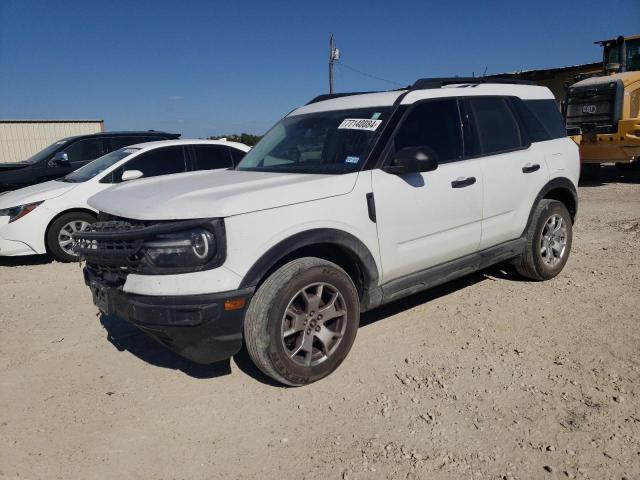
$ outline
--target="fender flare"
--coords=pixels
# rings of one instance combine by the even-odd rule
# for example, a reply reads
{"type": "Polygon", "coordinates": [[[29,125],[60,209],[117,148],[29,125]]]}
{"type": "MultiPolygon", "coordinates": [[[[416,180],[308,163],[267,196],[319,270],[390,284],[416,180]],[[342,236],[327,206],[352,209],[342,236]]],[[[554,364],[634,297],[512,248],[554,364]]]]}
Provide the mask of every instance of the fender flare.
{"type": "Polygon", "coordinates": [[[573,220],[577,216],[578,206],[578,197],[575,185],[567,177],[559,177],[551,180],[546,184],[545,184],[536,197],[531,208],[527,222],[522,234],[524,236],[528,230],[533,218],[533,214],[537,205],[550,191],[558,189],[566,190],[572,196],[575,208],[572,214],[573,220]]]}
{"type": "Polygon", "coordinates": [[[322,228],[303,231],[295,234],[279,242],[266,251],[252,266],[243,277],[239,289],[251,287],[255,287],[260,281],[276,264],[295,251],[307,247],[312,247],[317,245],[334,246],[338,247],[349,255],[350,259],[356,262],[360,269],[363,276],[363,288],[368,289],[377,286],[379,277],[377,265],[370,251],[361,240],[351,234],[338,229],[322,228]]]}

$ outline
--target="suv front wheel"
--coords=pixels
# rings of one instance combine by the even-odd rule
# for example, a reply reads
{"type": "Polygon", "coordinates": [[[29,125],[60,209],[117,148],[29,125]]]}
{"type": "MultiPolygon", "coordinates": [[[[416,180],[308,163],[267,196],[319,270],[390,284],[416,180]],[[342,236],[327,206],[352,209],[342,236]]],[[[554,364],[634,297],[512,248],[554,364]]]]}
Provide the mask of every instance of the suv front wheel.
{"type": "Polygon", "coordinates": [[[277,270],[259,287],[248,308],[245,320],[244,330],[246,347],[252,360],[261,371],[279,382],[293,386],[309,384],[330,374],[340,365],[350,350],[356,336],[359,324],[359,297],[353,282],[347,273],[336,264],[315,257],[306,257],[291,261],[277,270]]]}
{"type": "Polygon", "coordinates": [[[572,219],[565,205],[559,201],[547,199],[543,199],[536,206],[526,234],[526,247],[520,258],[516,260],[515,265],[517,272],[527,278],[535,280],[548,280],[558,275],[565,265],[568,259],[572,243],[572,219]]]}

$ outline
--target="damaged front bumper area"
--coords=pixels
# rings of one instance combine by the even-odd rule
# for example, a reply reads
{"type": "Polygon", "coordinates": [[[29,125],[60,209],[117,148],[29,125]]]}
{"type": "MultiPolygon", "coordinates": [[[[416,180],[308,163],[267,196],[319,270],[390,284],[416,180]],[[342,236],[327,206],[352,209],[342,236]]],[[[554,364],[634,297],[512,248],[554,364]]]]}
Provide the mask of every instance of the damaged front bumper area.
{"type": "MultiPolygon", "coordinates": [[[[124,291],[123,287],[129,274],[156,275],[160,273],[146,273],[151,269],[145,257],[144,245],[150,240],[155,241],[164,234],[183,231],[187,228],[206,228],[219,237],[225,232],[216,220],[208,220],[156,223],[128,221],[118,221],[98,222],[89,229],[74,235],[77,252],[86,263],[84,270],[85,283],[90,287],[94,303],[102,313],[126,320],[162,344],[184,357],[198,363],[207,364],[228,358],[238,352],[242,346],[244,316],[253,292],[253,288],[207,294],[175,295],[141,295],[124,291]]],[[[206,267],[211,268],[224,259],[224,249],[207,261],[206,267]]],[[[178,268],[178,273],[189,273],[184,269],[178,268]]],[[[224,247],[224,239],[217,242],[224,247]]]]}

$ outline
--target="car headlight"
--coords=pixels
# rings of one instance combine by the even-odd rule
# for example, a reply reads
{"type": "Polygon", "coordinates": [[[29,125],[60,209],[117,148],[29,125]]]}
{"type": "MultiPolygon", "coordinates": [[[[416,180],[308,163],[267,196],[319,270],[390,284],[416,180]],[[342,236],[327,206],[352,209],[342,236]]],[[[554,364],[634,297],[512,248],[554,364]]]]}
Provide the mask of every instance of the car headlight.
{"type": "Polygon", "coordinates": [[[152,239],[145,241],[142,246],[142,250],[146,263],[153,267],[164,268],[183,268],[204,266],[217,256],[217,246],[215,237],[212,232],[204,228],[195,228],[186,231],[173,233],[159,234],[152,239]]]}
{"type": "Polygon", "coordinates": [[[32,211],[38,206],[44,202],[42,201],[36,202],[3,209],[0,209],[0,216],[9,216],[9,224],[23,217],[32,211]]]}

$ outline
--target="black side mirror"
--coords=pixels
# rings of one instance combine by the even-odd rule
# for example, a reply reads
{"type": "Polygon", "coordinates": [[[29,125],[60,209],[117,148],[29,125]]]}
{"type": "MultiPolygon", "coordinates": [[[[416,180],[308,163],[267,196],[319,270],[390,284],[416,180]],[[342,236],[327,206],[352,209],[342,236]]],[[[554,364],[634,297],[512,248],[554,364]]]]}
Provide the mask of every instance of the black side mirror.
{"type": "Polygon", "coordinates": [[[407,147],[403,148],[396,153],[394,164],[383,167],[383,170],[388,173],[397,175],[411,173],[426,172],[435,170],[438,166],[438,157],[436,152],[430,147],[423,146],[421,147],[407,147]]]}
{"type": "Polygon", "coordinates": [[[64,152],[57,152],[54,156],[49,162],[49,166],[55,166],[68,167],[70,166],[70,162],[68,158],[68,155],[64,152]]]}

